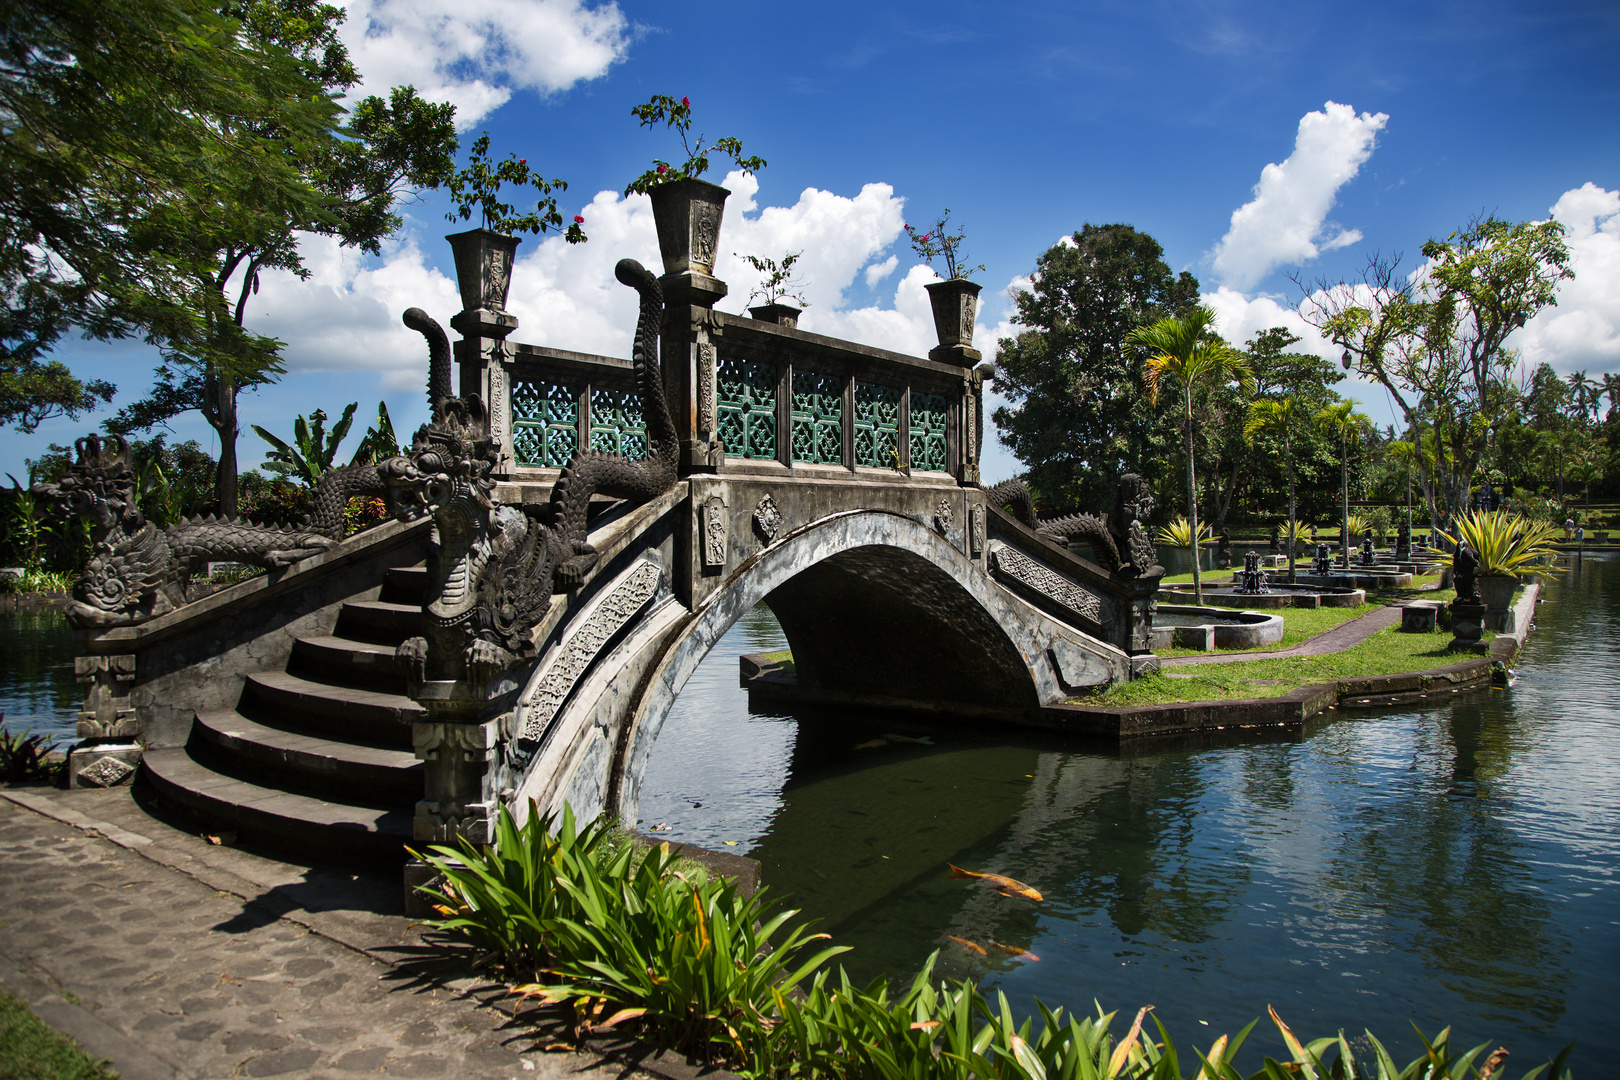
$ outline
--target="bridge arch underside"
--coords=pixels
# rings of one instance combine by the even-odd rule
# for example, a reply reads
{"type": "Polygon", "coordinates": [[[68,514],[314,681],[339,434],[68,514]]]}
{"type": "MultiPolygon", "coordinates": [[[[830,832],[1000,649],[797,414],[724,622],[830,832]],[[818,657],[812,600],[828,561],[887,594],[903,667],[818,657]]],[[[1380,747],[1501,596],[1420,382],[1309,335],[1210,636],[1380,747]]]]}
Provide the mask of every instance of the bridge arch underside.
{"type": "Polygon", "coordinates": [[[806,700],[855,702],[925,709],[944,708],[971,714],[1024,712],[1041,704],[1029,665],[994,616],[946,570],[910,549],[873,545],[840,552],[797,573],[762,599],[779,621],[791,650],[800,691],[806,700]]]}
{"type": "MultiPolygon", "coordinates": [[[[837,514],[805,526],[749,558],[712,592],[667,643],[615,741],[612,776],[598,779],[601,804],[634,821],[647,761],[674,700],[701,660],[740,617],[762,600],[775,612],[793,651],[798,679],[811,699],[930,709],[960,715],[1017,719],[1065,697],[1079,678],[1098,685],[1127,676],[1129,659],[1117,649],[1051,619],[998,587],[978,564],[932,530],[910,518],[877,510],[837,514]]],[[[578,805],[593,780],[577,775],[569,786],[578,805]]]]}

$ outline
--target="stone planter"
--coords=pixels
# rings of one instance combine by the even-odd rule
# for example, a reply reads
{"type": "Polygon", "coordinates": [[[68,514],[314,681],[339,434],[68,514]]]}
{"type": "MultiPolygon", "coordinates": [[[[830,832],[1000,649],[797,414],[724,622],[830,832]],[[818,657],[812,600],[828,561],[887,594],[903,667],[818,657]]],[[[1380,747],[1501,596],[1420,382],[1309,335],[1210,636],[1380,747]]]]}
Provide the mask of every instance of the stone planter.
{"type": "Polygon", "coordinates": [[[1510,575],[1483,575],[1477,578],[1477,587],[1479,595],[1489,611],[1496,612],[1506,611],[1511,605],[1513,594],[1520,584],[1518,577],[1510,575]]]}
{"type": "Polygon", "coordinates": [[[803,313],[801,308],[779,303],[771,303],[748,308],[751,317],[758,321],[766,322],[789,328],[797,328],[798,317],[803,313]]]}
{"type": "Polygon", "coordinates": [[[666,274],[696,273],[712,278],[717,253],[724,203],[730,192],[721,186],[697,179],[682,179],[656,186],[650,193],[662,260],[666,274]]]}
{"type": "Polygon", "coordinates": [[[446,237],[452,248],[463,309],[469,311],[479,310],[504,311],[508,296],[515,250],[521,238],[480,228],[446,237]]]}
{"type": "Polygon", "coordinates": [[[983,286],[963,278],[954,278],[949,280],[929,284],[925,286],[929,294],[939,345],[943,350],[955,347],[971,348],[972,344],[978,296],[983,286]]]}

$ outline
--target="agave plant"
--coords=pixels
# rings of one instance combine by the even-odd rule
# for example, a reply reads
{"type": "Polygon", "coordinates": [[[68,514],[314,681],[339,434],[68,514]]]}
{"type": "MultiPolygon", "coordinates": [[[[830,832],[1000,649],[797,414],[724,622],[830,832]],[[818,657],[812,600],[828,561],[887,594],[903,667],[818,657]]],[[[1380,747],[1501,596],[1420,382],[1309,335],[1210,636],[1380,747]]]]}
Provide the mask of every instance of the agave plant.
{"type": "MultiPolygon", "coordinates": [[[[1193,546],[1192,539],[1192,527],[1187,517],[1183,516],[1173,520],[1159,530],[1157,536],[1158,542],[1169,546],[1189,548],[1193,546]]],[[[1213,543],[1212,533],[1207,525],[1199,523],[1199,543],[1213,543]]]]}
{"type": "Polygon", "coordinates": [[[1477,573],[1481,576],[1515,576],[1525,573],[1546,573],[1556,550],[1554,543],[1558,530],[1552,523],[1531,520],[1521,515],[1502,510],[1466,513],[1455,520],[1454,536],[1436,528],[1437,533],[1455,545],[1459,540],[1468,544],[1477,557],[1477,573]]]}
{"type": "Polygon", "coordinates": [[[1352,514],[1347,517],[1345,524],[1347,532],[1347,542],[1352,545],[1356,544],[1372,527],[1372,522],[1370,518],[1360,515],[1352,514]]]}

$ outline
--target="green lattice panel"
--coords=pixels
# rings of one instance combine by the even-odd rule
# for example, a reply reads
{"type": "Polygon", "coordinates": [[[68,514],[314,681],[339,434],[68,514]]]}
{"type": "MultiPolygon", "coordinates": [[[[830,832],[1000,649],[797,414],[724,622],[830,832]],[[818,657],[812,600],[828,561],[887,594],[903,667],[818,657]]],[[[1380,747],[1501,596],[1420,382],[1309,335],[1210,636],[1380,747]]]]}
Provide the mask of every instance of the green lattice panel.
{"type": "Polygon", "coordinates": [[[839,377],[818,372],[795,370],[792,374],[793,383],[792,420],[792,460],[796,462],[842,464],[842,386],[839,377]]]}
{"type": "Polygon", "coordinates": [[[604,452],[620,454],[632,459],[640,459],[646,456],[648,443],[644,416],[638,395],[633,392],[593,387],[590,394],[590,446],[604,452]]]}
{"type": "Polygon", "coordinates": [[[948,411],[948,400],[945,396],[922,393],[913,389],[910,396],[909,433],[910,467],[918,470],[947,471],[946,427],[948,411]]]}
{"type": "Polygon", "coordinates": [[[777,457],[776,420],[778,369],[774,364],[728,358],[722,358],[718,364],[717,383],[717,428],[727,456],[752,459],[773,459],[777,457]]]}
{"type": "Polygon", "coordinates": [[[579,389],[573,386],[534,380],[524,380],[515,382],[512,393],[513,435],[515,457],[519,465],[564,467],[578,449],[578,423],[579,389]]]}
{"type": "Polygon", "coordinates": [[[894,387],[856,382],[854,386],[854,425],[855,465],[885,468],[898,468],[900,391],[894,387]]]}

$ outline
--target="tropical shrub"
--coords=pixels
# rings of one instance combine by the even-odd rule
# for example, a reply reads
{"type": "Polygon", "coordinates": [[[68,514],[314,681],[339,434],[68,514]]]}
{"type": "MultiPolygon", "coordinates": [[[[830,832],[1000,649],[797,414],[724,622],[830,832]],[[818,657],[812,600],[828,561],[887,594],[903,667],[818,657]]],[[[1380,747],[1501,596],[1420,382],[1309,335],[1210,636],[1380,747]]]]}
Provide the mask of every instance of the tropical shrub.
{"type": "MultiPolygon", "coordinates": [[[[1504,575],[1515,576],[1524,573],[1542,573],[1547,571],[1556,552],[1555,540],[1561,537],[1561,527],[1545,521],[1535,521],[1504,510],[1473,512],[1461,516],[1454,523],[1453,533],[1435,530],[1454,546],[1461,539],[1473,550],[1478,561],[1477,573],[1482,576],[1504,575]]],[[[1453,557],[1447,556],[1445,560],[1449,565],[1453,557]]]]}
{"type": "MultiPolygon", "coordinates": [[[[1037,1002],[1040,1019],[1015,1017],[1004,993],[990,1001],[970,980],[934,982],[932,956],[904,991],[893,995],[885,978],[862,987],[823,965],[844,948],[810,945],[818,939],[761,893],[743,899],[732,882],[696,878],[678,869],[667,844],[640,856],[602,821],[579,827],[566,807],[560,822],[534,812],[521,828],[503,806],[493,845],[435,847],[423,857],[445,876],[441,885],[425,889],[442,917],[429,925],[466,941],[505,976],[519,997],[571,1006],[576,1036],[627,1025],[646,1037],[750,1077],[816,1080],[1080,1080],[1246,1080],[1233,1064],[1257,1020],[1232,1037],[1223,1034],[1184,1067],[1170,1033],[1155,1020],[1156,1037],[1143,1026],[1152,1006],[1140,1010],[1122,1039],[1112,1036],[1113,1012],[1081,1017],[1037,1002]]],[[[1247,1080],[1283,1080],[1299,1076],[1348,1080],[1488,1080],[1499,1075],[1507,1051],[1452,1047],[1449,1027],[1424,1044],[1424,1053],[1402,1068],[1370,1032],[1353,1044],[1343,1033],[1304,1042],[1270,1009],[1290,1060],[1267,1058],[1247,1080]]],[[[1526,1080],[1547,1076],[1568,1080],[1567,1047],[1553,1062],[1523,1074],[1526,1080]]]]}
{"type": "MultiPolygon", "coordinates": [[[[1158,530],[1157,537],[1158,542],[1168,546],[1188,548],[1192,547],[1191,525],[1187,517],[1183,516],[1173,520],[1158,530]]],[[[1199,523],[1199,543],[1214,543],[1211,531],[1205,523],[1199,523]]]]}
{"type": "Polygon", "coordinates": [[[48,759],[48,754],[56,748],[54,742],[47,742],[44,736],[32,734],[27,729],[17,734],[0,728],[0,778],[9,783],[24,783],[54,780],[60,765],[48,759]]]}

